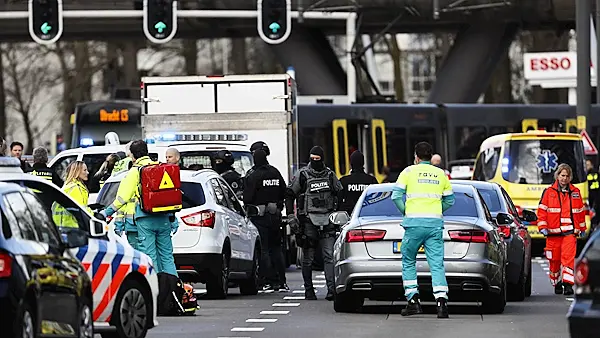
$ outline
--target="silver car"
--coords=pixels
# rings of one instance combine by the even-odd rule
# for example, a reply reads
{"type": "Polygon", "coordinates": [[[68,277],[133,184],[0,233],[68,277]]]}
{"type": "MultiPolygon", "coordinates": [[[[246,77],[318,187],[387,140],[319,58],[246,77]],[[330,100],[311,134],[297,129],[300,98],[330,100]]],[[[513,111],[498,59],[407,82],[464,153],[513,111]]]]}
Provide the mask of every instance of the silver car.
{"type": "MultiPolygon", "coordinates": [[[[330,220],[335,224],[344,224],[334,246],[335,282],[335,294],[334,306],[335,312],[355,312],[361,308],[365,298],[373,300],[391,300],[404,299],[402,281],[402,263],[400,249],[404,233],[401,214],[391,199],[394,183],[370,185],[362,194],[353,211],[351,220],[345,212],[332,213],[330,220]]],[[[444,213],[445,268],[449,289],[449,298],[450,302],[467,301],[480,301],[485,313],[503,313],[506,302],[506,246],[481,195],[472,185],[452,184],[456,200],[454,205],[444,213]]],[[[422,247],[417,257],[417,267],[419,287],[422,299],[429,298],[433,301],[430,270],[422,247]]]]}

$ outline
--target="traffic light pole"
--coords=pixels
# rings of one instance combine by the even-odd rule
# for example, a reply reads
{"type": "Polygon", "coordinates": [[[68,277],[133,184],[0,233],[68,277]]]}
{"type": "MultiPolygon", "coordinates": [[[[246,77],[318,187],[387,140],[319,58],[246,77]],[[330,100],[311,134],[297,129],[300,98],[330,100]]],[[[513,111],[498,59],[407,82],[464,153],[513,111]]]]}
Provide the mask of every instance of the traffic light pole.
{"type": "Polygon", "coordinates": [[[576,106],[579,130],[586,130],[587,119],[589,118],[591,109],[591,74],[590,70],[591,58],[591,50],[590,45],[591,31],[590,33],[591,26],[590,22],[591,8],[591,1],[584,0],[582,1],[576,1],[576,33],[577,55],[577,99],[576,106]]]}

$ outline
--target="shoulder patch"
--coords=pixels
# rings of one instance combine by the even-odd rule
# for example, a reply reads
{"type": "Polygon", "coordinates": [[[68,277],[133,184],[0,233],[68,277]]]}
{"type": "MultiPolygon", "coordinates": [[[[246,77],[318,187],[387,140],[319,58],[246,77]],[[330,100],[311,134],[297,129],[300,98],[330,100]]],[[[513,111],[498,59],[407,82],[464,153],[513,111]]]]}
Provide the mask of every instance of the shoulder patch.
{"type": "Polygon", "coordinates": [[[579,192],[574,192],[571,194],[572,198],[580,198],[580,196],[579,192]]]}

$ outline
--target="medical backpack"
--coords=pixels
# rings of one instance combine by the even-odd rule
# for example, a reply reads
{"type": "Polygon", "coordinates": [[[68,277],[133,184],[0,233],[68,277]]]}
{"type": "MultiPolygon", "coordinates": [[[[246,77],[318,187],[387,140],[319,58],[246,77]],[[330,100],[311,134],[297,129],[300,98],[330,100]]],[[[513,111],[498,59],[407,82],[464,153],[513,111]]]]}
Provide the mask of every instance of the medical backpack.
{"type": "Polygon", "coordinates": [[[182,209],[182,194],[180,189],[181,185],[180,176],[180,169],[178,165],[161,163],[159,164],[152,164],[139,167],[140,177],[140,195],[141,207],[144,212],[152,214],[163,213],[173,213],[182,209]]]}

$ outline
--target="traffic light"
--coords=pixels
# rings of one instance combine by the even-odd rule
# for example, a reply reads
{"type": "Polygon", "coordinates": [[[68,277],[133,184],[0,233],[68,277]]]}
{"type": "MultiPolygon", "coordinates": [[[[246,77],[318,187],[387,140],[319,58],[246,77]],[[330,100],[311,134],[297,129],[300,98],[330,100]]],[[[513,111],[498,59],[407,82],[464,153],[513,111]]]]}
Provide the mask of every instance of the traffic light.
{"type": "Polygon", "coordinates": [[[577,134],[578,133],[577,124],[577,120],[575,119],[565,119],[565,132],[568,133],[573,133],[577,134]]]}
{"type": "Polygon", "coordinates": [[[143,0],[143,26],[144,33],[149,41],[158,44],[169,42],[175,35],[177,30],[177,0],[143,0]]]}
{"type": "Polygon", "coordinates": [[[290,0],[258,0],[257,5],[258,16],[257,27],[259,35],[264,42],[271,44],[279,44],[285,41],[289,37],[291,30],[291,4],[290,0]]]}
{"type": "Polygon", "coordinates": [[[35,42],[39,44],[52,44],[59,40],[63,31],[63,13],[62,0],[29,0],[28,5],[29,29],[30,35],[35,42]]]}

